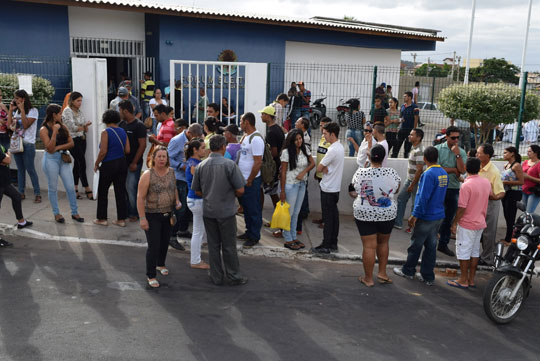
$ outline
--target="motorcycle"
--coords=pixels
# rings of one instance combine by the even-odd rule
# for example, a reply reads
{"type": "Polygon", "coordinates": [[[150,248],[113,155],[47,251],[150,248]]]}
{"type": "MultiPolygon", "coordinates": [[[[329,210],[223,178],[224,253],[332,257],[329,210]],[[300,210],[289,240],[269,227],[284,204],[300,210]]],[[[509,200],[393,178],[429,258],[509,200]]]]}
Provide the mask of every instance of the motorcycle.
{"type": "Polygon", "coordinates": [[[346,120],[346,114],[352,114],[351,101],[355,99],[356,98],[352,98],[343,103],[343,99],[340,99],[340,105],[336,108],[338,112],[337,115],[337,121],[339,125],[343,127],[347,125],[346,120]]]}
{"type": "Polygon", "coordinates": [[[529,294],[533,274],[539,276],[535,268],[535,261],[540,259],[540,215],[525,212],[525,206],[522,202],[518,202],[518,207],[523,213],[519,216],[513,231],[512,242],[503,257],[504,246],[501,242],[497,244],[494,261],[495,271],[484,292],[483,302],[485,314],[494,322],[498,324],[505,324],[510,322],[517,316],[529,294]]]}
{"type": "Polygon", "coordinates": [[[312,129],[318,129],[320,122],[321,119],[326,116],[326,105],[322,103],[326,98],[326,97],[315,100],[310,108],[310,120],[312,129]]]}

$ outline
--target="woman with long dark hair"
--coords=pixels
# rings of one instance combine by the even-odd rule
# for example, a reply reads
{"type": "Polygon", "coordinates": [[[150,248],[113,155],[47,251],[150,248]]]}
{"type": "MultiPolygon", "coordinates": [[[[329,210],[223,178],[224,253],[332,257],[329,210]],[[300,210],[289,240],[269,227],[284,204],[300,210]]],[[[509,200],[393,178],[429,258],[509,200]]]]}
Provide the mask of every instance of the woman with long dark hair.
{"type": "Polygon", "coordinates": [[[174,171],[170,166],[169,156],[166,147],[162,146],[158,146],[152,154],[151,163],[151,168],[145,171],[141,177],[139,183],[137,201],[137,206],[140,222],[140,227],[145,231],[148,244],[148,248],[146,254],[146,274],[149,286],[153,288],[159,287],[160,285],[156,278],[157,272],[164,276],[169,275],[169,271],[165,266],[165,262],[169,245],[169,240],[171,232],[171,216],[174,209],[179,209],[181,205],[176,187],[176,180],[174,171]]]}
{"type": "Polygon", "coordinates": [[[2,101],[3,92],[0,88],[0,145],[4,147],[5,153],[10,147],[10,138],[8,132],[8,123],[7,119],[8,115],[8,110],[6,106],[2,101]]]}
{"type": "Polygon", "coordinates": [[[79,216],[72,173],[70,168],[71,158],[66,150],[73,148],[74,143],[67,128],[62,121],[61,105],[51,104],[46,108],[46,116],[40,131],[40,137],[45,147],[45,151],[42,163],[43,170],[47,177],[48,183],[48,196],[54,215],[55,221],[59,223],[64,223],[65,221],[59,210],[57,193],[58,181],[58,177],[61,178],[69,200],[72,216],[72,218],[78,222],[84,222],[83,218],[79,216]]]}
{"type": "Polygon", "coordinates": [[[99,176],[98,192],[97,217],[94,221],[94,224],[108,226],[107,216],[108,198],[108,193],[111,183],[114,185],[114,189],[117,212],[117,220],[112,223],[121,227],[125,227],[125,220],[127,216],[126,188],[127,166],[125,155],[130,152],[130,145],[125,130],[118,126],[120,120],[120,116],[118,112],[114,110],[106,110],[102,118],[107,127],[101,134],[98,157],[95,162],[94,171],[100,171],[99,176]]]}
{"type": "Polygon", "coordinates": [[[203,213],[203,199],[194,192],[191,188],[194,174],[197,166],[207,154],[204,141],[200,139],[192,139],[186,146],[185,154],[186,162],[186,167],[185,172],[187,184],[189,190],[187,196],[187,205],[193,216],[193,228],[191,240],[191,245],[190,249],[191,253],[191,268],[200,269],[209,269],[209,265],[201,260],[201,248],[202,244],[206,239],[206,234],[204,226],[203,213]]]}
{"type": "Polygon", "coordinates": [[[303,131],[295,128],[288,133],[285,142],[285,146],[281,154],[281,170],[280,181],[281,187],[280,202],[287,202],[290,206],[289,210],[291,221],[289,231],[283,231],[283,235],[285,239],[284,247],[295,250],[306,247],[303,243],[297,240],[297,222],[304,198],[307,184],[307,176],[309,171],[315,167],[314,161],[311,155],[307,151],[304,141],[303,131]]]}
{"type": "Polygon", "coordinates": [[[505,191],[505,196],[501,199],[503,207],[503,211],[506,222],[507,228],[505,237],[502,241],[509,244],[511,240],[514,225],[517,212],[517,204],[522,198],[522,187],[524,180],[523,170],[521,164],[521,157],[518,151],[514,146],[505,148],[503,155],[503,159],[507,161],[501,176],[505,191]]]}
{"type": "Polygon", "coordinates": [[[540,146],[535,144],[529,146],[527,153],[529,159],[523,162],[522,166],[524,174],[524,183],[522,188],[523,196],[523,201],[526,206],[526,211],[529,213],[534,213],[540,201],[540,197],[534,193],[532,188],[540,182],[540,146]]]}
{"type": "Polygon", "coordinates": [[[400,113],[398,108],[399,102],[396,97],[392,97],[389,101],[388,117],[385,123],[385,131],[386,139],[388,143],[388,154],[391,154],[392,148],[396,146],[397,142],[397,135],[399,128],[400,122],[400,113]]]}
{"type": "Polygon", "coordinates": [[[14,98],[10,104],[8,114],[8,127],[18,134],[22,137],[24,151],[13,154],[16,162],[18,173],[18,190],[21,194],[22,199],[25,199],[26,171],[30,175],[35,197],[34,203],[41,203],[40,189],[38,176],[35,170],[34,159],[35,161],[35,144],[37,129],[37,121],[39,114],[37,108],[32,106],[28,93],[25,90],[21,89],[14,92],[14,98]]]}
{"type": "Polygon", "coordinates": [[[75,145],[69,150],[74,159],[73,172],[73,177],[77,199],[82,199],[78,191],[79,178],[85,190],[85,193],[88,199],[93,199],[91,190],[88,183],[86,172],[86,163],[85,159],[86,145],[86,133],[92,122],[85,120],[84,114],[80,110],[82,103],[83,97],[81,93],[75,91],[70,94],[68,101],[68,105],[64,110],[62,114],[62,120],[69,131],[75,145]]]}

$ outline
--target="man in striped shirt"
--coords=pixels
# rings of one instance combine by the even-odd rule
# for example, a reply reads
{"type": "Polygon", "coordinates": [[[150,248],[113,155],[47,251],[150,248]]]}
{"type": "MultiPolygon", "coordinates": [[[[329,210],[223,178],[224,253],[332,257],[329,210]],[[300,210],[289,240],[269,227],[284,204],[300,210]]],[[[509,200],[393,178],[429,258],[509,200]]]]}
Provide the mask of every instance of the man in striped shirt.
{"type": "Polygon", "coordinates": [[[152,134],[149,138],[150,142],[156,145],[168,146],[171,139],[176,135],[176,131],[174,121],[172,117],[169,117],[169,113],[173,110],[171,107],[161,104],[154,107],[154,112],[157,121],[162,123],[158,134],[155,138],[152,134]]]}
{"type": "Polygon", "coordinates": [[[394,226],[397,229],[402,229],[404,214],[409,199],[412,195],[412,207],[414,207],[415,197],[417,190],[417,186],[424,169],[424,148],[421,143],[423,139],[424,134],[423,130],[417,128],[410,131],[408,138],[412,145],[412,148],[409,154],[408,162],[407,179],[398,196],[398,207],[396,220],[394,226]]]}

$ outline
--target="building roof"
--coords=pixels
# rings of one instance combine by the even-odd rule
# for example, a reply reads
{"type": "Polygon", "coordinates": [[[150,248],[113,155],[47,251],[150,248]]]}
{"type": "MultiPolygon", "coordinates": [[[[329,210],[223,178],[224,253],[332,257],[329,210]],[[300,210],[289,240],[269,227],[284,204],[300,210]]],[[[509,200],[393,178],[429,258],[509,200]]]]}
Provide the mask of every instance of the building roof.
{"type": "Polygon", "coordinates": [[[149,13],[218,19],[271,24],[275,25],[310,28],[384,36],[388,36],[433,41],[444,41],[444,38],[437,35],[441,31],[429,29],[415,28],[348,20],[323,17],[305,18],[299,18],[249,13],[242,13],[210,9],[198,8],[180,5],[165,4],[154,0],[32,0],[21,0],[23,1],[76,6],[87,6],[120,10],[143,11],[149,13]]]}

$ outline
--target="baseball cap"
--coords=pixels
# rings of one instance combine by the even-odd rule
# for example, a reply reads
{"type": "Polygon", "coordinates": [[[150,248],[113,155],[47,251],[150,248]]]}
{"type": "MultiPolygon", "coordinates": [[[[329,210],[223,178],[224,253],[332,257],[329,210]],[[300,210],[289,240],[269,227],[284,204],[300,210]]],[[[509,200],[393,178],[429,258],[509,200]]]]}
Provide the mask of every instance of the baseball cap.
{"type": "Polygon", "coordinates": [[[130,80],[126,80],[120,83],[120,87],[124,87],[126,88],[130,87],[131,89],[132,85],[132,84],[130,80]]]}
{"type": "Polygon", "coordinates": [[[232,133],[233,135],[237,136],[241,133],[240,132],[238,128],[237,125],[233,124],[229,124],[229,125],[225,127],[221,127],[222,132],[228,131],[232,133]]]}
{"type": "Polygon", "coordinates": [[[129,92],[127,88],[122,86],[118,88],[118,95],[120,96],[124,96],[129,94],[129,92]]]}
{"type": "Polygon", "coordinates": [[[298,85],[304,85],[304,83],[305,82],[301,81],[296,84],[298,85]]]}
{"type": "Polygon", "coordinates": [[[386,87],[386,83],[382,82],[384,83],[381,83],[381,86],[386,87]]]}
{"type": "Polygon", "coordinates": [[[275,116],[275,108],[273,106],[269,105],[270,106],[267,106],[258,112],[260,113],[267,114],[271,116],[275,116]]]}

